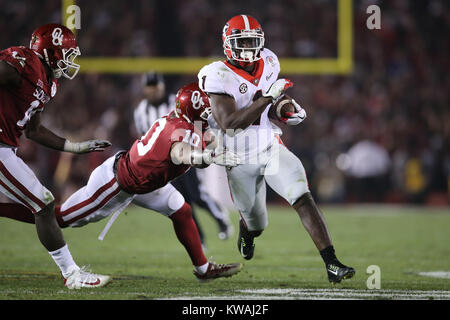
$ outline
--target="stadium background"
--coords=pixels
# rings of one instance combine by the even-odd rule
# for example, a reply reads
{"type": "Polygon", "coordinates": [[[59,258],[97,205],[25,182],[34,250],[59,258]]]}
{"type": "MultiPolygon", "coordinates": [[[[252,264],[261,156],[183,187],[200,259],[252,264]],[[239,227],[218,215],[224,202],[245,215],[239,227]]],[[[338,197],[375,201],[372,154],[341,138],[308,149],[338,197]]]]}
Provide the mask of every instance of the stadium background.
{"type": "MultiPolygon", "coordinates": [[[[445,1],[387,1],[339,0],[352,4],[352,66],[342,73],[332,69],[309,69],[307,64],[304,72],[292,74],[282,66],[282,75],[286,75],[296,83],[289,93],[307,110],[308,120],[296,127],[283,127],[283,141],[304,163],[312,191],[320,203],[374,202],[449,205],[450,166],[448,93],[450,88],[448,54],[449,50],[448,31],[450,16],[449,3],[445,1]],[[369,30],[366,26],[366,7],[375,3],[381,7],[381,30],[369,30]]],[[[245,1],[168,0],[162,1],[98,1],[76,0],[81,12],[81,29],[76,31],[82,57],[222,57],[221,31],[225,22],[236,14],[247,13],[259,20],[265,32],[266,46],[283,58],[297,58],[307,61],[337,58],[339,54],[338,19],[338,1],[293,1],[245,1]]],[[[141,83],[139,74],[86,72],[81,64],[81,74],[72,81],[62,81],[59,92],[43,113],[44,123],[58,133],[76,141],[95,137],[109,139],[114,145],[105,152],[79,156],[51,151],[23,138],[18,153],[58,199],[64,199],[86,182],[91,170],[117,150],[128,148],[137,136],[133,125],[132,111],[140,98],[141,83]]],[[[0,49],[15,45],[28,45],[31,33],[38,25],[62,20],[62,2],[55,0],[38,1],[0,0],[0,49]]],[[[173,92],[186,83],[196,80],[196,73],[165,74],[168,91],[173,92]]],[[[283,203],[280,198],[269,191],[269,201],[283,203]]],[[[219,180],[210,182],[226,186],[226,181],[219,180]]]]}

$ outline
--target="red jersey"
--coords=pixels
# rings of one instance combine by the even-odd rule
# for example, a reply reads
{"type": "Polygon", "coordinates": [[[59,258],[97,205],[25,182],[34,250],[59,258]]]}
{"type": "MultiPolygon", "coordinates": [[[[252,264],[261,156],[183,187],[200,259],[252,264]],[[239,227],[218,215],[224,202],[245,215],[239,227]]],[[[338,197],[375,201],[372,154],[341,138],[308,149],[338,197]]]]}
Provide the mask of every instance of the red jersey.
{"type": "Polygon", "coordinates": [[[21,83],[17,86],[0,86],[0,143],[6,144],[17,148],[19,144],[19,139],[30,118],[37,112],[43,111],[44,106],[49,100],[55,96],[58,85],[56,78],[48,82],[46,71],[44,66],[36,53],[32,50],[22,46],[16,46],[0,51],[0,59],[14,67],[21,76],[21,83]]]}
{"type": "Polygon", "coordinates": [[[205,144],[200,133],[194,129],[193,124],[189,123],[183,119],[175,117],[173,112],[167,116],[158,119],[141,139],[135,141],[130,150],[123,155],[119,160],[117,167],[117,176],[119,184],[126,192],[133,194],[143,194],[153,191],[162,187],[175,178],[185,173],[191,166],[187,164],[181,164],[177,165],[173,163],[170,154],[172,144],[176,142],[185,142],[190,143],[193,147],[204,148],[205,144]]]}

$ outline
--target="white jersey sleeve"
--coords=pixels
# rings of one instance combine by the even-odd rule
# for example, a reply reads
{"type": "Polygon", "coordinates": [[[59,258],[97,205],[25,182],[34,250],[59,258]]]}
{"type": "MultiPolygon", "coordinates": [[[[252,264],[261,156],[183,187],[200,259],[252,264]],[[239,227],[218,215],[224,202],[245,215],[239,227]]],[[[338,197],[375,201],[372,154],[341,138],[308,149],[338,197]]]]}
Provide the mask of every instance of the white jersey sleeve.
{"type": "Polygon", "coordinates": [[[276,81],[278,78],[281,69],[279,60],[276,54],[270,50],[266,48],[264,48],[261,53],[261,58],[264,59],[264,63],[270,67],[273,71],[274,72],[274,76],[272,82],[272,83],[276,81]]]}

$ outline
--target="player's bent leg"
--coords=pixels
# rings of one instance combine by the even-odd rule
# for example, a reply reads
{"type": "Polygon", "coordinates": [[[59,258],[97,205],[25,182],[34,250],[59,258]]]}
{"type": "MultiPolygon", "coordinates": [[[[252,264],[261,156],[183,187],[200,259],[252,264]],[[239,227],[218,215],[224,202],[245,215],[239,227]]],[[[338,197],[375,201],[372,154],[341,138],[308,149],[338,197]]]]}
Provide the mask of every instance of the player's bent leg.
{"type": "Polygon", "coordinates": [[[177,238],[184,246],[190,257],[194,267],[194,274],[200,283],[222,277],[229,277],[239,272],[243,265],[239,263],[227,264],[218,264],[212,261],[208,261],[204,255],[202,246],[196,225],[193,219],[191,207],[187,202],[178,210],[169,216],[172,221],[177,238]]]}
{"type": "Polygon", "coordinates": [[[205,265],[206,270],[208,261],[204,254],[200,237],[196,224],[193,218],[191,206],[186,202],[183,196],[175,187],[168,183],[166,186],[146,194],[138,195],[133,199],[133,203],[141,207],[151,210],[153,210],[171,219],[177,239],[185,248],[195,268],[205,265]]]}
{"type": "Polygon", "coordinates": [[[342,279],[351,278],[355,272],[353,268],[345,266],[339,262],[335,255],[334,249],[324,216],[316,204],[309,190],[305,171],[301,162],[296,156],[285,147],[280,144],[277,156],[270,160],[268,165],[276,167],[277,171],[270,168],[271,174],[265,176],[267,182],[271,188],[288,201],[291,206],[295,209],[299,216],[303,225],[309,234],[315,245],[319,251],[326,265],[328,277],[330,282],[335,283],[340,282],[342,279]]]}
{"type": "Polygon", "coordinates": [[[54,204],[52,203],[41,211],[37,213],[35,219],[37,232],[40,240],[56,263],[59,266],[64,279],[64,285],[70,289],[91,288],[102,287],[109,283],[111,279],[109,276],[94,274],[86,270],[85,267],[79,268],[74,261],[63,238],[62,232],[59,227],[54,214],[54,204]]]}
{"type": "Polygon", "coordinates": [[[240,214],[239,231],[237,246],[239,252],[244,259],[249,260],[254,256],[255,245],[254,238],[260,235],[266,227],[268,223],[266,204],[266,189],[264,177],[260,175],[261,166],[257,165],[242,165],[227,171],[230,190],[233,202],[238,209],[240,214]]]}
{"type": "Polygon", "coordinates": [[[172,222],[176,236],[179,241],[185,248],[189,256],[194,267],[194,274],[199,281],[206,281],[221,277],[227,277],[236,274],[243,266],[239,264],[218,264],[208,261],[205,256],[197,227],[192,216],[192,210],[190,206],[184,199],[181,193],[170,184],[150,193],[142,195],[138,195],[134,198],[133,203],[147,209],[156,211],[170,218],[172,222]]]}
{"type": "Polygon", "coordinates": [[[130,204],[134,197],[134,195],[127,193],[121,189],[114,175],[113,166],[115,157],[113,156],[106,160],[92,172],[86,185],[75,192],[57,209],[57,217],[61,224],[73,227],[80,227],[92,222],[96,222],[124,209],[130,204]]]}
{"type": "Polygon", "coordinates": [[[192,210],[193,219],[196,224],[204,249],[206,249],[205,234],[201,225],[197,217],[197,215],[193,207],[195,200],[196,196],[195,191],[196,193],[197,188],[192,188],[191,185],[193,179],[192,178],[196,179],[196,177],[193,173],[193,167],[184,174],[171,181],[168,185],[172,185],[175,189],[181,193],[187,203],[191,206],[192,210]]]}
{"type": "Polygon", "coordinates": [[[269,161],[265,171],[271,174],[265,174],[265,178],[268,184],[272,189],[286,200],[297,212],[305,228],[310,235],[314,243],[319,251],[331,245],[331,239],[323,216],[312,198],[310,193],[305,170],[300,160],[283,145],[278,145],[278,150],[269,161]]]}
{"type": "Polygon", "coordinates": [[[65,244],[61,230],[56,220],[54,212],[54,203],[52,202],[43,209],[35,214],[35,223],[38,237],[42,244],[49,252],[54,251],[64,246],[65,244]]]}
{"type": "MultiPolygon", "coordinates": [[[[193,203],[206,211],[216,222],[219,229],[218,235],[219,239],[224,240],[228,239],[233,234],[233,227],[228,218],[228,211],[216,202],[209,193],[208,189],[203,185],[204,173],[201,169],[192,168],[184,175],[186,184],[190,190],[190,195],[193,203]]],[[[195,220],[195,213],[194,218],[195,220]]]]}
{"type": "Polygon", "coordinates": [[[41,242],[46,248],[53,259],[60,269],[64,279],[64,285],[69,289],[92,288],[106,286],[112,279],[108,276],[96,274],[87,271],[85,267],[79,268],[74,261],[66,243],[65,242],[61,231],[56,220],[54,212],[54,204],[52,203],[35,215],[35,220],[38,236],[41,242]]]}
{"type": "Polygon", "coordinates": [[[344,265],[337,259],[327,227],[325,220],[314,200],[310,192],[303,194],[293,205],[293,208],[298,212],[303,224],[313,240],[321,255],[326,267],[328,278],[331,283],[338,283],[342,280],[352,278],[355,273],[354,268],[344,265]]]}
{"type": "Polygon", "coordinates": [[[179,241],[185,248],[192,262],[195,267],[199,267],[206,264],[208,261],[204,254],[199,234],[195,223],[192,216],[192,210],[189,204],[185,203],[181,208],[174,213],[169,216],[172,222],[174,229],[176,235],[179,241]]]}
{"type": "Polygon", "coordinates": [[[85,266],[80,269],[74,261],[66,243],[65,242],[61,231],[58,225],[54,212],[54,204],[52,203],[40,211],[35,214],[35,221],[37,233],[40,240],[60,269],[64,279],[65,286],[70,289],[91,288],[102,287],[109,283],[111,279],[109,276],[94,274],[86,270],[85,266]]]}
{"type": "Polygon", "coordinates": [[[135,196],[132,203],[138,206],[146,209],[155,211],[165,216],[169,216],[181,208],[187,202],[181,192],[176,189],[173,185],[169,183],[161,188],[146,194],[140,194],[135,196]]]}

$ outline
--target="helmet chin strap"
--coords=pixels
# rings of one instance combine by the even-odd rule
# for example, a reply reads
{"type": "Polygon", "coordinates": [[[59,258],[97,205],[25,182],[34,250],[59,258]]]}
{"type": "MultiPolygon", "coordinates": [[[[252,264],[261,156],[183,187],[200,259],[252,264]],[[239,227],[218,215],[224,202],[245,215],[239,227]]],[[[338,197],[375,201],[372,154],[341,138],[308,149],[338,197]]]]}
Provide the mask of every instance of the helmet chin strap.
{"type": "MultiPolygon", "coordinates": [[[[192,122],[186,115],[182,114],[182,116],[188,123],[192,123],[192,122]]],[[[177,118],[180,118],[180,116],[176,110],[174,110],[177,118]]]]}

